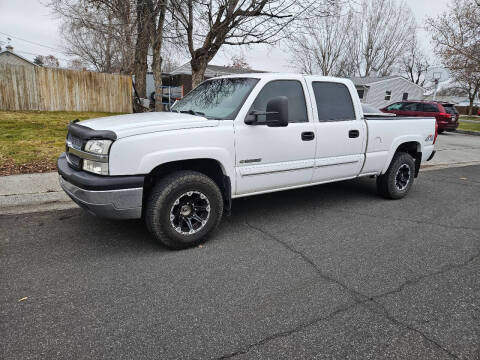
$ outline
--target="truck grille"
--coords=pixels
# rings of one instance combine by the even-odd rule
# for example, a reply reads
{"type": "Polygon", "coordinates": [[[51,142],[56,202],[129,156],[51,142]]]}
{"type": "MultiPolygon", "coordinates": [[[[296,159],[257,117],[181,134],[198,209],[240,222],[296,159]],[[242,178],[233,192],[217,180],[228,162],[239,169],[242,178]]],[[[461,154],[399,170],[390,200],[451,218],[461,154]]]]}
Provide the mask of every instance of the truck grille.
{"type": "Polygon", "coordinates": [[[69,133],[67,135],[67,144],[66,149],[67,161],[70,166],[70,167],[81,170],[82,166],[82,159],[76,155],[73,154],[69,152],[69,147],[74,149],[81,150],[84,146],[85,141],[82,139],[69,133]]]}
{"type": "Polygon", "coordinates": [[[67,136],[67,143],[69,143],[71,147],[80,150],[83,148],[84,142],[81,138],[75,136],[69,133],[67,136]]]}
{"type": "Polygon", "coordinates": [[[75,155],[67,151],[66,156],[67,154],[67,161],[70,166],[76,169],[81,169],[81,163],[82,159],[75,155]]]}

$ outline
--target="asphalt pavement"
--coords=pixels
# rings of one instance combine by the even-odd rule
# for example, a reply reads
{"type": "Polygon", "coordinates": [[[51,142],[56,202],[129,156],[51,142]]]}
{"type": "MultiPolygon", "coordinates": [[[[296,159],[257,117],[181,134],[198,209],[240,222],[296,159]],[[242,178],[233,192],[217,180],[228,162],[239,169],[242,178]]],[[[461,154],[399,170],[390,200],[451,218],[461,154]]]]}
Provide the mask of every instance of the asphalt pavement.
{"type": "Polygon", "coordinates": [[[480,165],[422,172],[408,197],[398,201],[384,200],[376,195],[373,179],[363,179],[235,200],[232,215],[226,218],[210,241],[201,247],[177,252],[167,250],[153,242],[140,221],[116,222],[97,219],[78,209],[0,216],[0,359],[295,359],[480,359],[480,165]]]}

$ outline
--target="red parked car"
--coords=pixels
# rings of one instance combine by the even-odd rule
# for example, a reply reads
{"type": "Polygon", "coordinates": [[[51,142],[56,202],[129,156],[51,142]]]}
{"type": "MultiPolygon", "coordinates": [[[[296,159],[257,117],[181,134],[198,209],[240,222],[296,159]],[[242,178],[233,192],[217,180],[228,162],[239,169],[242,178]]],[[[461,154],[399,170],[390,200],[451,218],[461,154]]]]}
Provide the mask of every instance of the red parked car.
{"type": "Polygon", "coordinates": [[[455,131],[458,126],[459,113],[455,108],[454,104],[430,101],[411,101],[411,100],[394,103],[380,110],[386,113],[393,113],[400,116],[413,117],[435,117],[438,125],[438,132],[441,133],[445,131],[455,131]]]}

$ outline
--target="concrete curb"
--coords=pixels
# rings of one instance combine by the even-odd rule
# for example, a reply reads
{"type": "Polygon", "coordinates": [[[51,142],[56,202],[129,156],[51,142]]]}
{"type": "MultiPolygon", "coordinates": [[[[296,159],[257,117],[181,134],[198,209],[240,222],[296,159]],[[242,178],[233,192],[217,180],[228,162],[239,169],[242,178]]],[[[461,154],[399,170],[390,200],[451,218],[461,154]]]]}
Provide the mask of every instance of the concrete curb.
{"type": "Polygon", "coordinates": [[[34,193],[28,194],[0,195],[0,215],[7,215],[28,213],[35,212],[66,209],[79,207],[62,191],[60,192],[34,193]]]}
{"type": "MultiPolygon", "coordinates": [[[[13,215],[49,211],[79,208],[63,191],[50,191],[45,192],[33,193],[27,193],[0,195],[0,215],[13,215]]],[[[422,165],[421,171],[431,171],[454,167],[462,167],[476,165],[480,165],[480,161],[469,161],[471,162],[444,163],[432,165],[428,164],[422,165]]]]}
{"type": "Polygon", "coordinates": [[[460,130],[457,129],[456,132],[457,133],[469,135],[480,136],[480,132],[476,131],[460,130]]]}

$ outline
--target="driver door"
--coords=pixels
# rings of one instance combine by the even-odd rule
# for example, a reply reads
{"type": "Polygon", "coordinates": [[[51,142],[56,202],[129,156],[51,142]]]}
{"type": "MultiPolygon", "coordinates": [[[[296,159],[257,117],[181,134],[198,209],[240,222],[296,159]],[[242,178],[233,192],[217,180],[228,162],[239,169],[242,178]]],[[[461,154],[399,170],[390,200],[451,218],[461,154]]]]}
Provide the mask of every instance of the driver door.
{"type": "Polygon", "coordinates": [[[242,119],[235,124],[236,168],[237,189],[235,195],[240,195],[298,186],[310,183],[313,175],[315,150],[316,146],[315,128],[311,120],[311,112],[307,109],[305,97],[305,82],[294,79],[276,80],[266,83],[256,97],[248,113],[254,110],[261,111],[266,111],[266,106],[269,100],[278,96],[286,96],[288,100],[288,114],[289,124],[285,127],[269,127],[261,123],[265,121],[265,115],[259,115],[257,125],[246,125],[242,119]]]}

